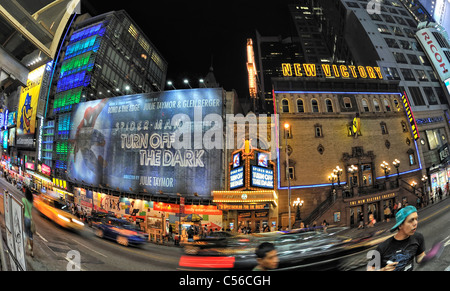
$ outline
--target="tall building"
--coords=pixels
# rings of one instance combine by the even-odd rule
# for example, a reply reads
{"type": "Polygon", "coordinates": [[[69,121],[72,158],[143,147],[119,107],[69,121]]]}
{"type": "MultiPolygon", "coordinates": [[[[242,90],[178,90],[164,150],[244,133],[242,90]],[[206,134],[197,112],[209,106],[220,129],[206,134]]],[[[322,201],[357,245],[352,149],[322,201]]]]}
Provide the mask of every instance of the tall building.
{"type": "Polygon", "coordinates": [[[57,57],[59,44],[65,33],[80,9],[80,0],[68,0],[54,1],[50,0],[36,1],[16,1],[6,0],[0,2],[0,125],[2,132],[4,158],[7,162],[7,168],[22,175],[26,169],[36,170],[39,158],[35,151],[39,145],[38,134],[44,113],[45,101],[48,87],[49,73],[53,60],[57,57]]]}
{"type": "Polygon", "coordinates": [[[129,16],[125,11],[118,11],[104,14],[82,20],[75,25],[63,49],[52,88],[53,98],[49,103],[47,116],[50,120],[46,126],[54,135],[49,134],[46,138],[46,144],[47,148],[43,155],[46,164],[54,168],[57,177],[65,179],[66,177],[68,155],[73,148],[69,139],[69,134],[72,124],[70,119],[73,106],[82,102],[116,96],[148,92],[160,91],[164,87],[167,71],[167,62],[145,34],[129,16]],[[50,148],[54,144],[55,148],[50,148]]]}
{"type": "Polygon", "coordinates": [[[450,2],[447,0],[420,0],[420,2],[424,7],[431,15],[435,20],[438,23],[445,28],[445,29],[448,33],[450,30],[450,2]]]}

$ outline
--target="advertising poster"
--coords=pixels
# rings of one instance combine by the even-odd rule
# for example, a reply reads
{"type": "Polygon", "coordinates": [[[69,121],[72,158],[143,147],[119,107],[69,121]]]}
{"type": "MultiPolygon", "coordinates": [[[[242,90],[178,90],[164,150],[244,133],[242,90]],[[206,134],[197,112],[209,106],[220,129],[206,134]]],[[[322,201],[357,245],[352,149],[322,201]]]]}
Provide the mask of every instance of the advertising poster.
{"type": "Polygon", "coordinates": [[[37,106],[41,87],[41,83],[45,70],[45,64],[29,73],[27,83],[27,87],[22,88],[18,105],[17,120],[17,146],[19,147],[32,148],[36,125],[37,106]]]}
{"type": "Polygon", "coordinates": [[[153,193],[161,191],[165,193],[196,193],[200,196],[210,196],[211,191],[222,188],[222,159],[223,145],[222,89],[194,89],[190,90],[176,90],[125,96],[98,100],[77,104],[72,112],[72,126],[69,139],[73,149],[68,161],[68,175],[71,179],[95,185],[101,184],[106,187],[126,192],[144,192],[153,193]]]}

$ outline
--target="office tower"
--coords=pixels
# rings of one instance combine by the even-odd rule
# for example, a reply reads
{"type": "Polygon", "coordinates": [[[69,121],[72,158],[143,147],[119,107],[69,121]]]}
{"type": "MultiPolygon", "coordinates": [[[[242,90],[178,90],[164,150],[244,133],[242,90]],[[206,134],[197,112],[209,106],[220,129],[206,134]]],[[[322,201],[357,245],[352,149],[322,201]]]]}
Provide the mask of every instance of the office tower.
{"type": "Polygon", "coordinates": [[[39,157],[35,152],[38,146],[37,135],[40,129],[40,121],[43,117],[48,85],[48,71],[58,52],[58,45],[66,30],[80,9],[80,1],[65,0],[59,1],[19,1],[5,0],[0,2],[0,122],[0,126],[3,131],[1,136],[6,137],[3,149],[4,157],[7,162],[7,168],[23,175],[26,168],[33,172],[38,169],[39,157]],[[21,126],[26,119],[27,128],[23,130],[21,126]],[[8,135],[11,139],[8,145],[8,135]]]}
{"type": "Polygon", "coordinates": [[[156,91],[160,91],[164,87],[167,71],[167,63],[145,34],[128,15],[125,11],[116,11],[89,18],[76,24],[64,48],[64,53],[60,60],[59,69],[55,80],[53,105],[48,113],[48,117],[54,120],[54,134],[55,146],[52,157],[48,151],[46,161],[54,161],[53,165],[57,177],[65,178],[67,167],[67,158],[72,146],[68,136],[72,125],[70,118],[73,106],[81,102],[117,96],[156,91]]]}

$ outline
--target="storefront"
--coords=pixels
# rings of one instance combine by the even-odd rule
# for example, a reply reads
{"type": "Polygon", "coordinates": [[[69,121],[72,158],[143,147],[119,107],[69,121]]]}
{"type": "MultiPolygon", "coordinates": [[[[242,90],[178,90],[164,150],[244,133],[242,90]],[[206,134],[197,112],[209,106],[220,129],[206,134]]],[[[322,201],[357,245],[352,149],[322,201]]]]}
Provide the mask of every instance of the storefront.
{"type": "Polygon", "coordinates": [[[267,230],[267,228],[271,231],[276,230],[278,225],[277,220],[278,215],[277,210],[277,204],[278,198],[275,191],[213,191],[213,201],[219,209],[223,211],[223,222],[225,229],[228,229],[233,232],[241,232],[250,230],[252,232],[259,232],[267,230]]]}
{"type": "Polygon", "coordinates": [[[348,218],[347,225],[354,227],[358,226],[362,220],[365,225],[368,221],[369,217],[373,216],[376,221],[379,222],[384,220],[384,213],[385,207],[389,207],[392,213],[394,204],[398,202],[398,194],[396,192],[378,195],[372,195],[365,198],[358,198],[350,199],[346,200],[347,204],[348,218]]]}

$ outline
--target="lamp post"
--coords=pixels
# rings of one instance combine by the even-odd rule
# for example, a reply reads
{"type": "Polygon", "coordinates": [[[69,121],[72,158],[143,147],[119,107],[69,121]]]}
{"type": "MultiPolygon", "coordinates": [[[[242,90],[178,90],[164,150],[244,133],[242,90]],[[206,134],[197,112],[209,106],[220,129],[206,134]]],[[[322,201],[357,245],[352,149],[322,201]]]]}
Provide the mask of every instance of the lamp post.
{"type": "Polygon", "coordinates": [[[381,166],[381,167],[384,171],[386,181],[388,179],[388,175],[390,172],[389,164],[385,161],[383,161],[380,166],[381,166]]]}
{"type": "Polygon", "coordinates": [[[337,179],[337,176],[333,173],[329,175],[328,178],[329,180],[332,184],[332,189],[334,189],[334,183],[337,179]]]}
{"type": "Polygon", "coordinates": [[[397,176],[397,187],[399,187],[399,171],[400,161],[397,159],[396,158],[393,162],[394,167],[396,168],[397,176]]]}
{"type": "Polygon", "coordinates": [[[167,85],[172,87],[172,88],[176,90],[176,88],[174,86],[172,81],[167,81],[167,85]]]}
{"type": "Polygon", "coordinates": [[[301,218],[300,207],[303,206],[304,201],[299,198],[297,198],[293,203],[294,208],[296,205],[297,207],[298,218],[296,215],[296,220],[301,220],[301,218]]]}
{"type": "Polygon", "coordinates": [[[415,196],[415,191],[417,183],[416,181],[412,181],[411,184],[410,184],[413,189],[413,193],[415,196]]]}
{"type": "Polygon", "coordinates": [[[355,177],[355,172],[359,171],[358,170],[358,169],[355,165],[351,165],[348,169],[348,172],[352,174],[352,180],[350,185],[351,187],[352,197],[354,194],[355,177]]]}
{"type": "Polygon", "coordinates": [[[423,186],[423,199],[427,201],[423,201],[426,203],[428,202],[428,195],[426,195],[427,191],[426,190],[427,186],[427,182],[428,178],[426,175],[422,175],[424,176],[421,178],[423,186]]]}
{"type": "Polygon", "coordinates": [[[204,79],[199,79],[199,83],[202,85],[203,85],[204,88],[208,88],[207,87],[204,82],[204,79]]]}
{"type": "Polygon", "coordinates": [[[342,169],[338,166],[337,165],[336,169],[333,170],[334,174],[338,177],[337,178],[338,187],[340,187],[340,177],[342,173],[342,169]]]}
{"type": "Polygon", "coordinates": [[[290,127],[289,123],[285,123],[284,125],[285,131],[284,130],[285,146],[286,166],[286,175],[288,182],[288,226],[288,230],[291,230],[291,191],[290,180],[289,163],[288,150],[287,137],[287,133],[290,127]]]}
{"type": "Polygon", "coordinates": [[[190,84],[189,85],[189,80],[188,79],[184,79],[183,81],[185,85],[186,83],[188,85],[191,90],[192,88],[190,84]]]}

